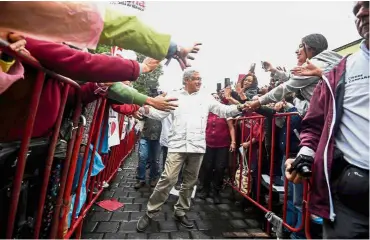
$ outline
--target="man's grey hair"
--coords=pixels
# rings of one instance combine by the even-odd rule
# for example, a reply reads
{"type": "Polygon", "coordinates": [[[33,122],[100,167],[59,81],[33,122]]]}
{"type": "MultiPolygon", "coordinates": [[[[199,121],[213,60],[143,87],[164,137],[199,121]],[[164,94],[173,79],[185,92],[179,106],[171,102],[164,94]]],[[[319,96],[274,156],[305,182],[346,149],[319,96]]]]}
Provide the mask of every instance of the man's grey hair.
{"type": "Polygon", "coordinates": [[[186,81],[187,80],[191,80],[192,76],[196,73],[199,73],[199,71],[195,69],[188,69],[184,71],[183,78],[183,85],[185,85],[186,81]]]}

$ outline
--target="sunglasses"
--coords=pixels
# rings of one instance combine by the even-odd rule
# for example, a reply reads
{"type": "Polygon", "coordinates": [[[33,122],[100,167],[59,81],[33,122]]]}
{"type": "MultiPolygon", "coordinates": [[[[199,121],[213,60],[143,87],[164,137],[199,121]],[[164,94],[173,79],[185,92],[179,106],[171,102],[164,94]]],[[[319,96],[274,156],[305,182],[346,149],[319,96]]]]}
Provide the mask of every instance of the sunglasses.
{"type": "Polygon", "coordinates": [[[194,80],[202,81],[202,78],[200,77],[192,77],[191,80],[196,81],[194,80]]]}

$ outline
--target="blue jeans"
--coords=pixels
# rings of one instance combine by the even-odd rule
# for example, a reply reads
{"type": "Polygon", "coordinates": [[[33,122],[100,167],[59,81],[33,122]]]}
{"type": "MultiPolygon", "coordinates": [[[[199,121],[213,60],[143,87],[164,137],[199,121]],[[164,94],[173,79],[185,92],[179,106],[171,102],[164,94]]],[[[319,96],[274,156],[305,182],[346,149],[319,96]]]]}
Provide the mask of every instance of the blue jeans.
{"type": "Polygon", "coordinates": [[[150,168],[150,180],[156,180],[159,176],[159,163],[160,147],[159,140],[149,140],[141,138],[139,144],[139,149],[138,153],[139,155],[139,159],[137,171],[137,179],[144,182],[145,181],[146,173],[146,166],[149,159],[151,161],[150,168]]]}

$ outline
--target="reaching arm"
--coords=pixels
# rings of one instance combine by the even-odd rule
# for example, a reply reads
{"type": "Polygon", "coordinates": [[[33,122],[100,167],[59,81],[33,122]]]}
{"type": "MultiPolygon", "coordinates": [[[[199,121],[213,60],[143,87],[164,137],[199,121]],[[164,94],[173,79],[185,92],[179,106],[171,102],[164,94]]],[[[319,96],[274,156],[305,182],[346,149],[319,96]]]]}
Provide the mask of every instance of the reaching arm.
{"type": "Polygon", "coordinates": [[[75,80],[87,82],[114,82],[126,80],[134,81],[138,78],[140,71],[140,66],[136,61],[123,59],[118,57],[114,57],[98,54],[92,54],[73,49],[65,45],[56,43],[27,38],[26,39],[27,43],[26,48],[30,53],[34,57],[40,62],[40,64],[50,70],[75,80]]]}
{"type": "Polygon", "coordinates": [[[136,16],[124,14],[123,13],[110,7],[106,9],[104,28],[100,37],[99,43],[112,46],[116,46],[135,51],[158,60],[163,60],[168,55],[170,55],[171,49],[171,45],[176,52],[176,45],[170,43],[171,36],[167,34],[163,34],[158,32],[141,22],[136,16]]]}
{"type": "Polygon", "coordinates": [[[222,118],[226,118],[233,117],[239,114],[240,112],[237,108],[237,106],[235,105],[226,105],[222,104],[214,99],[212,96],[209,96],[207,100],[208,100],[209,104],[209,111],[217,115],[222,118]]]}
{"type": "Polygon", "coordinates": [[[143,106],[145,107],[141,107],[139,110],[140,113],[149,118],[157,120],[161,120],[169,116],[170,114],[170,112],[161,111],[148,106],[143,106]]]}
{"type": "Polygon", "coordinates": [[[282,100],[286,94],[292,92],[296,92],[301,89],[314,83],[319,81],[319,77],[313,76],[308,77],[304,77],[292,76],[290,79],[277,87],[273,89],[269,92],[262,96],[258,99],[261,105],[264,105],[273,102],[278,102],[282,100]]]}

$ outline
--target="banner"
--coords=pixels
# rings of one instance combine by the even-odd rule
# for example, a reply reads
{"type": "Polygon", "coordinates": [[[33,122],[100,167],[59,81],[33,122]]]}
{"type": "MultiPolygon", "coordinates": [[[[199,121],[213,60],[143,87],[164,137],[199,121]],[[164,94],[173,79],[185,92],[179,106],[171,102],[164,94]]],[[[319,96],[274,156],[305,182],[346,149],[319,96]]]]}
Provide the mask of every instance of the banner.
{"type": "Polygon", "coordinates": [[[109,118],[108,122],[109,126],[108,125],[109,130],[108,139],[108,144],[109,148],[120,144],[119,132],[119,128],[118,113],[116,112],[110,107],[109,112],[109,118]]]}

